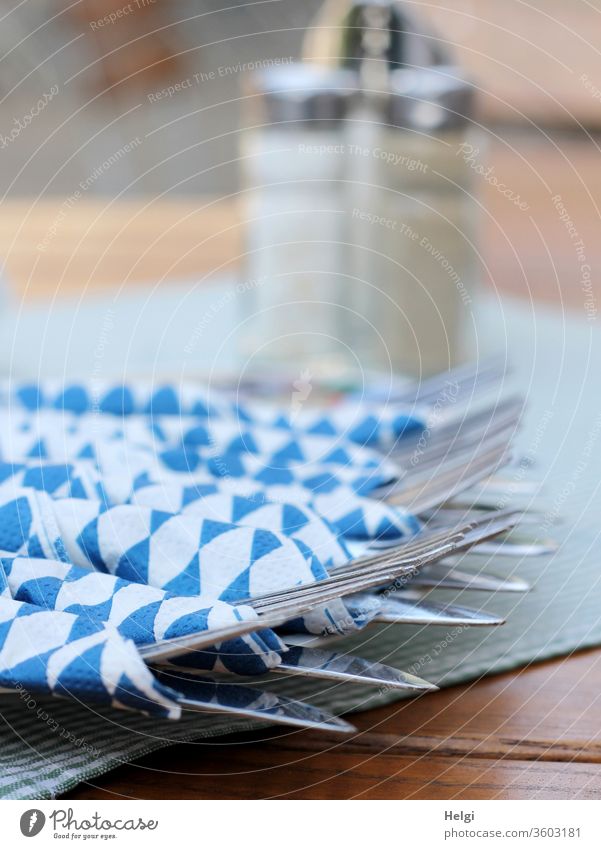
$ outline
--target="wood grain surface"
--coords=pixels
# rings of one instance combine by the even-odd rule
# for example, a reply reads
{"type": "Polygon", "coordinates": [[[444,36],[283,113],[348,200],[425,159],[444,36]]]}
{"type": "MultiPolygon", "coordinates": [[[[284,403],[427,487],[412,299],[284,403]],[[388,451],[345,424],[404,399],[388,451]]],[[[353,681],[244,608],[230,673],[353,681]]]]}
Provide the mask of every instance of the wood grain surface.
{"type": "MultiPolygon", "coordinates": [[[[243,226],[246,212],[238,198],[199,197],[196,201],[149,198],[145,200],[92,199],[85,195],[72,201],[64,198],[10,200],[0,210],[0,253],[10,279],[27,300],[79,296],[116,286],[133,286],[151,281],[166,286],[175,278],[193,277],[198,281],[215,273],[244,264],[243,226]]],[[[594,139],[538,134],[510,134],[484,139],[475,163],[493,169],[488,178],[474,173],[474,192],[482,204],[478,223],[481,244],[480,277],[486,286],[533,300],[558,303],[570,309],[582,311],[584,300],[581,278],[582,258],[576,251],[576,242],[582,240],[597,299],[601,294],[601,241],[598,236],[601,219],[601,174],[598,145],[594,139]],[[491,181],[491,176],[524,201],[528,208],[520,211],[491,181]],[[571,232],[561,218],[557,195],[574,226],[571,232]]]]}
{"type": "Polygon", "coordinates": [[[307,799],[588,799],[601,797],[601,725],[598,720],[601,688],[601,651],[593,650],[566,659],[542,663],[516,673],[505,674],[445,690],[425,697],[352,716],[360,731],[349,740],[312,732],[266,732],[176,746],[153,754],[73,790],[67,798],[154,798],[249,799],[282,798],[307,799]]]}

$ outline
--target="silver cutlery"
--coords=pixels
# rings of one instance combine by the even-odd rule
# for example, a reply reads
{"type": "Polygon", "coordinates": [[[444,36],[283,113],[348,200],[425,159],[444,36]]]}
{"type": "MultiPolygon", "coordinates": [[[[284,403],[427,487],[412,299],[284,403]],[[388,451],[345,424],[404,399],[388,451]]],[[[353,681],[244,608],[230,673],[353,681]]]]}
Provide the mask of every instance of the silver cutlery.
{"type": "Polygon", "coordinates": [[[498,386],[506,375],[508,371],[508,364],[502,356],[492,356],[472,363],[468,363],[438,374],[407,387],[396,394],[391,400],[424,404],[434,404],[449,385],[455,388],[458,395],[472,395],[490,391],[491,387],[498,386]]]}
{"type": "Polygon", "coordinates": [[[453,553],[457,553],[482,541],[488,539],[513,527],[515,518],[509,514],[498,518],[451,528],[445,532],[425,535],[423,539],[391,549],[374,556],[367,556],[331,570],[330,577],[315,583],[269,593],[239,601],[252,605],[258,612],[281,613],[291,608],[298,610],[299,606],[308,604],[313,606],[376,587],[383,587],[415,578],[425,566],[453,553]]]}
{"type": "Polygon", "coordinates": [[[466,626],[482,626],[487,627],[505,624],[505,619],[487,612],[453,604],[448,604],[437,602],[425,597],[425,594],[416,589],[410,584],[409,589],[390,594],[382,598],[382,611],[376,616],[375,621],[380,623],[447,626],[461,625],[466,626]]]}
{"type": "Polygon", "coordinates": [[[192,651],[215,644],[227,634],[244,633],[264,627],[272,627],[310,612],[318,605],[379,586],[392,585],[393,590],[402,587],[402,583],[394,584],[400,578],[416,580],[422,570],[431,562],[502,532],[513,526],[514,516],[507,514],[499,518],[489,518],[436,533],[426,535],[424,539],[372,556],[367,557],[338,568],[338,573],[313,584],[292,587],[242,601],[253,606],[259,614],[259,623],[240,623],[236,626],[171,639],[139,648],[147,663],[158,664],[192,651]]]}
{"type": "MultiPolygon", "coordinates": [[[[478,504],[474,505],[468,504],[462,505],[459,497],[450,503],[442,505],[423,514],[423,518],[429,527],[447,526],[451,523],[465,522],[482,517],[487,514],[491,515],[499,512],[497,506],[493,508],[478,504]]],[[[539,526],[546,518],[545,514],[539,510],[528,508],[518,509],[513,510],[519,514],[519,529],[517,533],[525,526],[539,526]]],[[[558,544],[553,539],[548,542],[558,544]]]]}
{"type": "Polygon", "coordinates": [[[529,591],[530,587],[528,583],[519,577],[509,576],[502,576],[487,572],[473,574],[442,562],[428,566],[419,572],[411,582],[411,588],[416,587],[443,589],[484,591],[493,593],[502,592],[524,593],[529,591]]]}
{"type": "Polygon", "coordinates": [[[547,555],[555,553],[558,549],[559,543],[552,539],[547,539],[539,541],[525,541],[521,542],[517,540],[503,538],[498,540],[483,543],[473,549],[472,554],[500,557],[516,557],[521,558],[547,555]]]}
{"type": "Polygon", "coordinates": [[[411,461],[414,465],[418,459],[422,463],[432,457],[444,456],[447,451],[469,448],[476,449],[483,440],[508,428],[515,432],[524,403],[521,396],[514,396],[485,407],[475,412],[453,412],[453,419],[449,414],[434,421],[427,427],[427,439],[421,431],[405,437],[395,447],[391,453],[392,459],[401,464],[411,461]]]}
{"type": "Polygon", "coordinates": [[[260,620],[250,621],[241,621],[225,627],[209,629],[184,636],[169,638],[144,645],[137,646],[138,652],[147,663],[159,663],[193,650],[195,651],[214,646],[222,642],[266,628],[273,628],[283,624],[289,616],[275,611],[271,613],[267,612],[260,620]]]}
{"type": "MultiPolygon", "coordinates": [[[[157,676],[163,683],[177,691],[180,695],[174,699],[181,707],[191,712],[223,714],[288,726],[345,734],[353,733],[357,730],[353,725],[309,703],[243,685],[215,681],[209,678],[199,678],[189,675],[185,678],[170,676],[164,672],[159,672],[157,676]]],[[[0,687],[0,695],[18,697],[20,691],[0,687]]],[[[429,689],[437,689],[433,684],[429,689]]]]}
{"type": "Polygon", "coordinates": [[[437,690],[436,686],[418,677],[385,664],[350,655],[320,651],[316,649],[291,646],[283,656],[283,663],[274,669],[274,673],[284,673],[305,674],[305,669],[313,677],[374,685],[391,689],[408,690],[418,692],[437,690]]]}
{"type": "Polygon", "coordinates": [[[424,481],[418,480],[412,483],[406,479],[386,489],[372,493],[376,497],[380,496],[389,504],[403,507],[418,515],[450,500],[462,492],[471,488],[493,474],[496,470],[509,461],[508,442],[489,446],[481,453],[459,464],[445,465],[435,475],[424,481]]]}
{"type": "MultiPolygon", "coordinates": [[[[420,692],[435,690],[436,686],[418,677],[382,663],[370,661],[351,654],[345,654],[305,647],[291,643],[282,657],[282,663],[270,671],[267,675],[294,675],[357,684],[420,692]]],[[[169,664],[168,670],[176,670],[196,675],[205,676],[210,673],[203,671],[195,672],[187,667],[180,666],[176,664],[169,664]]]]}

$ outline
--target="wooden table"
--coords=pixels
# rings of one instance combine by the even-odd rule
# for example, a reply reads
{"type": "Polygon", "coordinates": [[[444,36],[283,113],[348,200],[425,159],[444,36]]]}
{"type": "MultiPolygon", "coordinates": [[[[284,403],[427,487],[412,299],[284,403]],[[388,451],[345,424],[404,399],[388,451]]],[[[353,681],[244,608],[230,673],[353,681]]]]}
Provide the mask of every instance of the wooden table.
{"type": "Polygon", "coordinates": [[[601,726],[598,715],[601,698],[601,650],[593,650],[563,660],[538,664],[520,672],[491,677],[465,686],[454,687],[423,698],[353,715],[360,732],[349,741],[312,732],[262,734],[173,747],[149,756],[71,792],[67,798],[147,798],[259,799],[268,798],[322,799],[546,799],[599,798],[601,794],[601,726]]]}
{"type": "MultiPolygon", "coordinates": [[[[68,798],[267,798],[582,798],[601,796],[601,649],[454,688],[421,699],[367,712],[353,718],[361,732],[345,742],[310,732],[260,734],[212,743],[179,745],[154,754],[76,789],[68,798]]],[[[84,196],[67,208],[63,199],[5,203],[0,213],[0,254],[6,258],[8,273],[28,300],[86,293],[119,282],[134,286],[150,279],[164,282],[190,274],[201,275],[238,263],[241,252],[241,216],[230,202],[202,198],[197,201],[93,201],[84,196]],[[34,248],[46,238],[45,250],[34,248]]],[[[597,281],[601,264],[601,241],[598,237],[601,176],[598,151],[590,141],[568,138],[548,142],[520,136],[497,142],[486,156],[497,176],[529,202],[528,212],[517,211],[496,189],[482,180],[483,275],[488,284],[531,300],[555,302],[579,312],[585,308],[573,238],[562,223],[551,198],[559,194],[572,217],[597,281]]]]}

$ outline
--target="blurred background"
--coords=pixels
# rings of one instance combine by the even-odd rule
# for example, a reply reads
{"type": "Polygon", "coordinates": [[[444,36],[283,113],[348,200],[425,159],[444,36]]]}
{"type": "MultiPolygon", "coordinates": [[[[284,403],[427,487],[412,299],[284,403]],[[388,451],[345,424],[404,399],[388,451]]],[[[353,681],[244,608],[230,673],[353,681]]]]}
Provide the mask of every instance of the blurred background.
{"type": "MultiPolygon", "coordinates": [[[[300,58],[304,37],[321,5],[319,0],[260,0],[253,2],[195,0],[1,0],[0,5],[0,188],[5,208],[0,220],[0,251],[14,304],[57,310],[63,296],[76,299],[111,286],[205,277],[239,267],[245,235],[231,209],[242,182],[238,148],[245,123],[245,85],[255,69],[300,58]]],[[[451,0],[428,2],[406,2],[433,27],[479,90],[474,120],[483,131],[482,163],[497,180],[480,179],[476,188],[484,209],[478,224],[481,253],[479,275],[482,286],[526,299],[557,303],[589,317],[596,300],[601,249],[597,233],[601,192],[598,134],[601,129],[601,0],[451,0]],[[524,201],[521,212],[497,189],[499,181],[524,201]],[[575,227],[570,231],[554,198],[558,197],[575,227]],[[583,264],[593,290],[583,277],[583,264]],[[587,247],[578,253],[578,239],[587,247]]],[[[30,324],[23,347],[42,325],[30,324]]],[[[11,341],[13,364],[21,362],[11,341]]]]}
{"type": "MultiPolygon", "coordinates": [[[[237,168],[230,166],[237,154],[241,91],[249,64],[299,56],[304,35],[320,6],[320,0],[264,0],[238,3],[213,0],[83,0],[74,3],[61,0],[3,0],[0,34],[1,76],[0,133],[9,136],[15,116],[25,116],[36,99],[56,85],[59,90],[50,109],[45,109],[17,139],[3,148],[0,190],[11,195],[69,194],[109,156],[136,137],[143,139],[134,156],[124,156],[89,186],[90,195],[233,192],[238,182],[237,168]],[[161,89],[184,81],[191,84],[160,98],[161,89]]],[[[448,0],[444,2],[408,2],[433,24],[481,90],[481,119],[505,132],[540,135],[601,130],[601,92],[601,0],[532,0],[448,0]],[[592,86],[580,79],[585,72],[592,86]]]]}

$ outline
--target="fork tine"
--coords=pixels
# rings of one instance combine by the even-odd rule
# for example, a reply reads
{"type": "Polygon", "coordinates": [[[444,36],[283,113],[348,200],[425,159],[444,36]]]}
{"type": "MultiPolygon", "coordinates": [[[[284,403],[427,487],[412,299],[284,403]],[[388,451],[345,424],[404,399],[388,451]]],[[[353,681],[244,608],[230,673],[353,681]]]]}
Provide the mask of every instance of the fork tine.
{"type": "Polygon", "coordinates": [[[520,514],[513,511],[507,510],[483,517],[470,523],[443,529],[430,534],[419,533],[418,537],[400,546],[382,548],[378,554],[359,558],[330,570],[330,575],[347,574],[358,569],[364,574],[367,567],[399,563],[410,563],[422,556],[432,554],[438,546],[447,543],[452,544],[457,551],[475,546],[484,541],[512,529],[518,521],[520,514]]]}
{"type": "MultiPolygon", "coordinates": [[[[317,606],[379,586],[384,585],[405,575],[408,579],[414,574],[416,569],[415,565],[398,564],[360,577],[343,575],[323,581],[304,589],[304,591],[280,598],[267,598],[250,602],[259,613],[263,610],[275,610],[282,615],[286,615],[286,619],[294,618],[289,609],[296,610],[300,604],[305,612],[309,612],[317,606]]],[[[446,553],[451,553],[456,550],[449,545],[446,553]]],[[[437,553],[433,559],[437,559],[445,554],[437,553]]]]}
{"type": "Polygon", "coordinates": [[[494,536],[513,526],[513,520],[506,517],[501,520],[492,520],[476,528],[470,525],[463,538],[444,544],[437,543],[420,551],[419,555],[413,554],[403,557],[396,556],[391,560],[385,559],[374,568],[359,570],[358,575],[351,562],[348,573],[344,571],[320,582],[295,588],[291,591],[281,591],[245,601],[259,611],[263,609],[281,613],[294,600],[296,607],[307,602],[314,606],[331,600],[396,581],[400,579],[411,580],[427,563],[433,563],[453,552],[457,552],[494,536]]]}
{"type": "Polygon", "coordinates": [[[401,493],[423,486],[424,482],[429,482],[435,472],[437,481],[454,476],[466,467],[482,461],[497,450],[508,449],[511,441],[511,433],[508,429],[483,440],[478,446],[456,452],[451,452],[440,460],[438,467],[434,461],[431,468],[414,468],[409,471],[401,469],[399,473],[399,478],[391,484],[379,488],[371,492],[369,496],[384,498],[397,493],[401,493]]]}
{"type": "MultiPolygon", "coordinates": [[[[442,420],[431,426],[427,450],[432,450],[439,445],[453,444],[457,439],[470,437],[475,441],[493,428],[511,423],[515,425],[523,408],[524,403],[521,395],[498,402],[473,413],[466,413],[463,418],[456,416],[451,420],[442,420]]],[[[417,445],[423,437],[421,433],[417,433],[412,437],[408,435],[395,448],[391,455],[397,461],[409,460],[414,452],[417,445]]]]}
{"type": "Polygon", "coordinates": [[[418,557],[414,556],[403,558],[385,559],[368,569],[349,569],[315,583],[267,594],[263,596],[244,601],[257,609],[273,609],[276,601],[282,603],[297,601],[305,602],[310,599],[316,604],[339,597],[343,594],[348,595],[373,586],[405,572],[415,570],[417,563],[432,562],[456,551],[457,545],[450,543],[434,546],[418,557]]]}
{"type": "Polygon", "coordinates": [[[395,400],[410,402],[415,401],[421,403],[426,403],[430,400],[435,400],[447,384],[454,383],[465,387],[475,383],[475,390],[482,380],[485,384],[499,382],[504,375],[507,367],[504,358],[493,356],[483,361],[464,364],[426,379],[419,384],[409,387],[395,396],[395,400]]]}
{"type": "Polygon", "coordinates": [[[498,541],[486,542],[474,547],[470,553],[476,555],[503,557],[517,557],[522,558],[543,556],[555,553],[559,547],[559,542],[552,539],[548,539],[540,541],[524,542],[513,541],[510,539],[499,539],[498,541]]]}
{"type": "Polygon", "coordinates": [[[385,500],[392,505],[404,506],[418,515],[427,510],[452,499],[456,495],[474,486],[491,475],[500,467],[509,461],[510,456],[506,448],[499,448],[471,463],[467,463],[454,471],[453,475],[447,474],[428,485],[402,492],[385,500]]]}
{"type": "Polygon", "coordinates": [[[465,457],[475,457],[496,444],[502,443],[509,444],[515,433],[515,420],[496,422],[493,427],[479,431],[476,436],[470,436],[466,439],[450,439],[428,445],[417,455],[413,452],[411,461],[400,467],[408,475],[415,475],[420,473],[420,464],[433,465],[440,462],[441,468],[452,467],[457,464],[465,457]]]}
{"type": "Polygon", "coordinates": [[[198,650],[266,628],[278,627],[287,620],[277,613],[266,613],[260,620],[250,621],[241,621],[232,625],[216,628],[194,633],[181,637],[169,638],[142,646],[138,646],[138,651],[147,663],[157,663],[188,652],[198,650]]]}
{"type": "Polygon", "coordinates": [[[320,651],[316,649],[292,645],[283,656],[283,663],[271,671],[277,674],[286,674],[307,675],[324,679],[344,681],[351,683],[381,686],[408,691],[420,692],[438,690],[436,686],[418,677],[381,663],[368,661],[363,658],[351,655],[320,651]]]}
{"type": "Polygon", "coordinates": [[[506,622],[504,618],[479,610],[468,607],[425,600],[419,592],[404,590],[400,592],[388,595],[383,602],[382,612],[377,614],[374,621],[379,623],[449,626],[459,625],[487,627],[502,625],[506,622]]]}
{"type": "Polygon", "coordinates": [[[415,448],[410,454],[410,459],[401,458],[391,455],[400,470],[400,474],[407,476],[418,473],[425,467],[435,466],[436,462],[449,464],[459,456],[474,454],[495,441],[500,441],[503,437],[508,441],[513,437],[516,429],[515,417],[507,418],[509,419],[495,421],[491,427],[474,435],[470,434],[464,435],[457,433],[455,438],[434,441],[418,452],[415,448]]]}
{"type": "Polygon", "coordinates": [[[228,683],[217,683],[209,678],[199,678],[195,676],[169,673],[164,671],[158,674],[159,679],[182,695],[176,700],[184,708],[196,712],[222,713],[279,724],[345,734],[355,732],[356,728],[347,722],[308,703],[244,685],[228,683]]]}
{"type": "Polygon", "coordinates": [[[369,548],[368,553],[335,567],[330,568],[329,575],[335,575],[353,568],[364,568],[382,562],[386,559],[392,559],[396,557],[407,557],[413,554],[418,554],[427,547],[439,543],[461,539],[467,524],[442,528],[432,531],[426,530],[421,532],[415,537],[411,538],[405,542],[393,546],[385,545],[380,548],[374,546],[369,548]],[[462,528],[459,532],[457,527],[462,528]]]}
{"type": "Polygon", "coordinates": [[[499,430],[488,434],[476,444],[472,442],[465,445],[455,446],[442,452],[424,453],[419,455],[410,466],[399,467],[399,487],[410,485],[416,486],[418,482],[426,480],[434,474],[447,474],[460,465],[475,459],[486,452],[491,451],[496,447],[504,445],[508,447],[514,434],[516,424],[512,423],[499,430]]]}
{"type": "Polygon", "coordinates": [[[523,593],[528,592],[530,588],[529,584],[519,577],[506,577],[487,572],[473,574],[454,568],[449,568],[443,563],[427,568],[418,574],[411,585],[417,587],[461,590],[465,589],[469,590],[491,592],[508,592],[523,593]]]}
{"type": "MultiPolygon", "coordinates": [[[[467,504],[463,507],[457,498],[452,503],[439,506],[431,511],[425,511],[423,517],[427,524],[427,528],[448,527],[449,523],[460,523],[482,519],[486,516],[498,515],[500,511],[496,508],[492,508],[484,506],[467,504]]],[[[527,509],[518,508],[511,511],[514,515],[519,516],[519,526],[539,524],[545,519],[543,513],[527,509]]]]}

